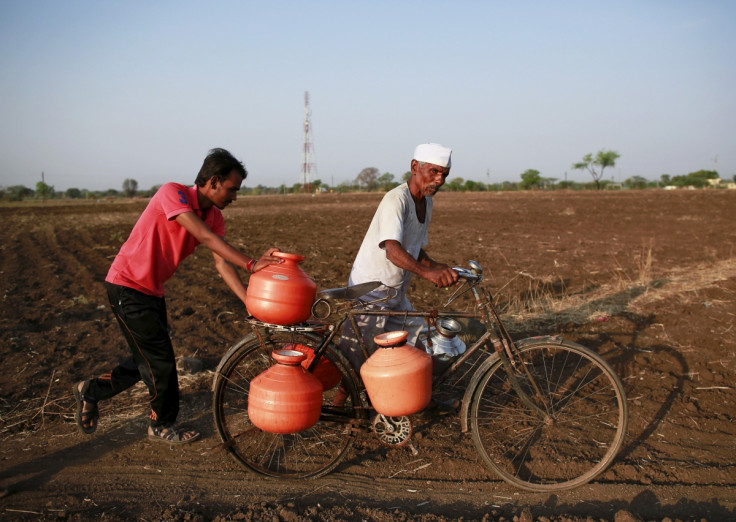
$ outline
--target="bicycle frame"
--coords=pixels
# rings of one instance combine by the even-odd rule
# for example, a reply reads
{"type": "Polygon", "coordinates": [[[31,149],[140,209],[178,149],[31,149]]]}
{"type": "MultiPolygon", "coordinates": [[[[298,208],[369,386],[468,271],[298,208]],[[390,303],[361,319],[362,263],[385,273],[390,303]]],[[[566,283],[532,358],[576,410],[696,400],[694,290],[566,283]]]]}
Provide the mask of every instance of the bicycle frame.
{"type": "MultiPolygon", "coordinates": [[[[435,387],[449,378],[478,350],[485,346],[492,348],[493,352],[481,365],[474,375],[475,380],[481,377],[490,366],[500,359],[518,396],[547,423],[550,419],[549,410],[539,389],[524,365],[518,365],[514,356],[517,346],[501,321],[500,316],[493,303],[493,297],[488,291],[478,288],[483,277],[461,268],[454,268],[465,278],[463,282],[468,284],[468,289],[458,288],[448,300],[446,307],[468,290],[472,292],[476,303],[476,312],[440,311],[435,309],[427,311],[407,311],[373,310],[365,309],[362,303],[348,309],[337,323],[331,325],[326,324],[321,327],[331,330],[315,351],[315,357],[308,370],[313,371],[325,349],[341,332],[346,321],[350,323],[365,360],[369,357],[368,345],[356,321],[356,316],[409,317],[426,318],[428,329],[438,317],[453,318],[466,318],[480,320],[487,330],[449,366],[432,378],[435,387]],[[544,405],[544,409],[539,407],[519,385],[517,377],[518,366],[524,370],[534,389],[538,401],[544,405]]],[[[468,412],[473,386],[467,386],[463,400],[461,414],[463,432],[468,431],[468,412]]],[[[548,337],[553,341],[560,337],[548,337]]]]}
{"type": "Polygon", "coordinates": [[[407,417],[387,417],[374,410],[360,375],[338,344],[343,337],[358,343],[357,355],[368,356],[372,345],[359,325],[358,315],[412,319],[414,324],[427,321],[426,344],[429,349],[444,331],[440,319],[455,319],[466,324],[465,352],[449,357],[433,357],[433,396],[439,409],[462,402],[451,409],[458,414],[462,432],[469,432],[485,464],[507,482],[531,491],[553,491],[583,484],[598,476],[615,457],[625,435],[628,414],[624,386],[611,367],[596,352],[558,336],[531,337],[514,341],[502,321],[490,292],[480,286],[483,268],[470,260],[470,269],[455,268],[463,281],[439,309],[416,311],[393,311],[380,308],[383,299],[366,302],[364,297],[382,285],[378,281],[321,291],[312,308],[312,320],[291,326],[263,323],[252,317],[246,319],[253,331],[235,343],[222,358],[213,382],[215,423],[224,445],[238,461],[251,471],[268,476],[296,478],[319,477],[336,468],[357,433],[369,429],[387,446],[411,445],[411,420],[407,417]],[[247,413],[249,382],[272,364],[270,352],[293,343],[304,343],[314,355],[308,370],[318,374],[318,365],[326,358],[340,374],[340,387],[336,382],[325,389],[320,421],[306,431],[282,436],[249,428],[247,413]],[[452,309],[452,302],[472,291],[473,304],[464,302],[452,309]],[[253,434],[252,440],[241,437],[246,433],[253,434]]]}

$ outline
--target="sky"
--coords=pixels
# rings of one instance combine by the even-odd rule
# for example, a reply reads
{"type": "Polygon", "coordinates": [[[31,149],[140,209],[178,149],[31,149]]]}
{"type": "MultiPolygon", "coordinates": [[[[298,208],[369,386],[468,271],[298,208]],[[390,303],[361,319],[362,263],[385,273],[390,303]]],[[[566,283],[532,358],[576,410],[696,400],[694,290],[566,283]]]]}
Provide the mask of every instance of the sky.
{"type": "Polygon", "coordinates": [[[56,189],[121,190],[124,179],[136,179],[141,190],[170,181],[192,184],[209,149],[223,146],[244,162],[249,173],[245,186],[291,186],[301,181],[304,145],[305,92],[309,92],[312,177],[332,186],[351,181],[366,167],[400,178],[408,170],[415,145],[435,141],[453,149],[451,177],[490,183],[517,181],[528,168],[538,170],[542,177],[584,182],[593,180],[588,173],[571,167],[589,153],[616,150],[621,156],[603,178],[620,182],[635,175],[657,181],[662,174],[679,175],[707,168],[730,180],[736,173],[736,30],[736,2],[703,0],[573,1],[418,0],[326,1],[156,1],[0,0],[0,186],[34,186],[42,179],[56,189]]]}

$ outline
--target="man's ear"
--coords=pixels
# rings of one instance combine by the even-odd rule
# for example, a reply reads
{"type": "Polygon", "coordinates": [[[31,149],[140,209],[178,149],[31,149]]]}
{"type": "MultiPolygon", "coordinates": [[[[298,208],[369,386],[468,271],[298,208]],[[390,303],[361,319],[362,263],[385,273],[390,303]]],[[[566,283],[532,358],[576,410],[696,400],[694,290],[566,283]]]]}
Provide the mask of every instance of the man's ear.
{"type": "Polygon", "coordinates": [[[210,185],[213,190],[217,188],[218,177],[215,175],[214,175],[209,179],[210,185]]]}

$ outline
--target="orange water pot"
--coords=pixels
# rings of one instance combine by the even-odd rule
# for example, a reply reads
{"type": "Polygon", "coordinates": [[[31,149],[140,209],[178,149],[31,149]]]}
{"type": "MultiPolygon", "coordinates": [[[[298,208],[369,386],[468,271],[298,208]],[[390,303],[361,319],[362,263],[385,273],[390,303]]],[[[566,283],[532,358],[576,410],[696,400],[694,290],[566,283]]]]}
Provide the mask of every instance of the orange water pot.
{"type": "Polygon", "coordinates": [[[430,403],[432,390],[432,359],[427,353],[405,343],[409,333],[405,331],[396,331],[381,334],[375,337],[374,341],[379,347],[361,367],[360,373],[372,405],[378,413],[391,416],[399,416],[410,415],[423,409],[430,403]]]}
{"type": "Polygon", "coordinates": [[[274,252],[273,256],[283,259],[283,263],[271,265],[251,275],[249,281],[246,298],[246,306],[249,313],[259,320],[268,323],[283,325],[290,325],[302,322],[309,318],[311,314],[311,308],[316,296],[316,285],[298,264],[304,260],[304,256],[282,252],[274,252]]]}
{"type": "Polygon", "coordinates": [[[276,350],[271,355],[277,363],[254,378],[250,384],[248,403],[248,414],[252,424],[264,431],[281,434],[294,433],[305,430],[316,424],[320,417],[323,387],[321,382],[312,374],[306,371],[301,365],[307,356],[301,352],[294,350],[276,350]]]}
{"type": "MultiPolygon", "coordinates": [[[[338,370],[333,363],[328,360],[325,356],[322,356],[318,362],[312,373],[321,383],[325,391],[335,387],[341,382],[341,376],[338,370]]],[[[285,346],[286,349],[296,350],[305,354],[306,358],[301,364],[305,369],[308,369],[315,357],[315,352],[311,347],[300,344],[290,344],[285,346]]]]}

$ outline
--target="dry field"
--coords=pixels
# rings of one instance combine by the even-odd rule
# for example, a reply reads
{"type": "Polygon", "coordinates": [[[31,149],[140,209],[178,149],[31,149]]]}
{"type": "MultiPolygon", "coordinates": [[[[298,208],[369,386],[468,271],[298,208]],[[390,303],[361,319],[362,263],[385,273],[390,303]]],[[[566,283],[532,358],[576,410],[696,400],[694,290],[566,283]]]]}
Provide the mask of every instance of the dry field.
{"type": "MultiPolygon", "coordinates": [[[[0,207],[1,354],[5,373],[0,379],[0,513],[3,519],[208,520],[424,520],[481,519],[614,520],[723,520],[736,518],[736,392],[733,379],[736,368],[736,191],[650,191],[438,194],[428,250],[434,258],[459,266],[473,258],[482,264],[515,338],[555,333],[593,348],[610,362],[626,383],[630,409],[629,431],[622,452],[608,471],[592,484],[557,494],[527,493],[505,485],[483,467],[468,435],[461,434],[457,417],[419,419],[416,428],[417,457],[404,448],[386,449],[365,434],[338,469],[324,478],[299,482],[268,480],[247,473],[216,447],[209,390],[213,369],[230,344],[243,335],[244,307],[219,279],[210,254],[203,247],[190,257],[166,287],[173,342],[178,355],[202,359],[204,371],[182,374],[182,419],[201,430],[204,440],[183,448],[151,443],[145,437],[145,393],[141,385],[101,406],[100,428],[92,437],[79,434],[73,420],[72,382],[107,371],[126,351],[101,285],[111,261],[146,203],[57,203],[0,207]]],[[[302,266],[321,288],[343,286],[380,194],[244,197],[225,211],[229,241],[254,256],[272,245],[307,257],[302,266]]],[[[421,281],[414,284],[411,297],[416,306],[439,306],[442,293],[421,281]]]]}

